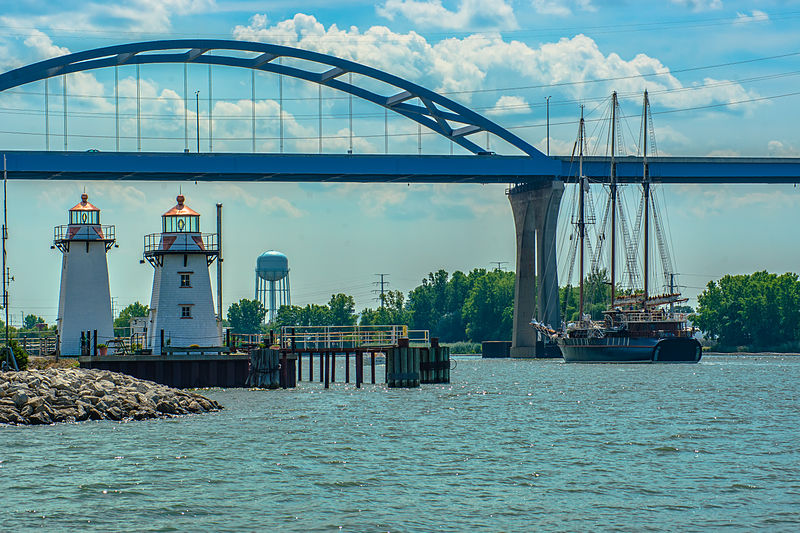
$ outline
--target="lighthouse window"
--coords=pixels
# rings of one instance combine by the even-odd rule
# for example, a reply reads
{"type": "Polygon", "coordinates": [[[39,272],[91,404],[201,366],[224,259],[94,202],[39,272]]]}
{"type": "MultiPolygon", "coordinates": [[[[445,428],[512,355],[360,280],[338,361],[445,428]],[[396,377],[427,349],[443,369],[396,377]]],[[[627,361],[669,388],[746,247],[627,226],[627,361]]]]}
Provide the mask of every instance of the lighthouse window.
{"type": "Polygon", "coordinates": [[[184,319],[192,318],[191,313],[191,306],[185,305],[187,306],[181,306],[181,318],[184,319]]]}
{"type": "Polygon", "coordinates": [[[99,211],[70,211],[70,224],[99,224],[99,211]]]}
{"type": "Polygon", "coordinates": [[[165,216],[163,219],[163,231],[172,233],[177,232],[199,232],[199,216],[165,216]]]}
{"type": "Polygon", "coordinates": [[[190,274],[180,274],[180,287],[184,288],[185,287],[191,288],[190,275],[190,274]]]}

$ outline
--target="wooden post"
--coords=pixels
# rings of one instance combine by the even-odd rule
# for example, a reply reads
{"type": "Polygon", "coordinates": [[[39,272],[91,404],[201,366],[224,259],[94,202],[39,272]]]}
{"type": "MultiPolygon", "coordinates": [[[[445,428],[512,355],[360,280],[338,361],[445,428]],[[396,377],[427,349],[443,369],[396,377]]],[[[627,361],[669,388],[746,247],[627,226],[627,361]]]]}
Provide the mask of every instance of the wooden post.
{"type": "Polygon", "coordinates": [[[302,362],[301,353],[297,353],[297,381],[300,382],[302,381],[302,362]]]}
{"type": "Polygon", "coordinates": [[[376,383],[376,355],[374,351],[372,351],[371,354],[371,383],[374,384],[376,383]]]}
{"type": "Polygon", "coordinates": [[[287,389],[289,384],[288,359],[286,353],[282,351],[281,366],[281,385],[283,389],[287,389]]]}
{"type": "Polygon", "coordinates": [[[363,352],[360,351],[356,352],[355,361],[356,366],[355,369],[356,377],[355,375],[356,383],[356,388],[360,388],[361,386],[363,370],[363,352]]]}
{"type": "Polygon", "coordinates": [[[349,365],[350,359],[349,352],[348,350],[345,354],[345,383],[349,384],[350,374],[350,363],[349,365]]]}
{"type": "Polygon", "coordinates": [[[160,349],[161,355],[163,355],[164,341],[165,338],[164,331],[162,328],[160,331],[160,349]]]}
{"type": "Polygon", "coordinates": [[[228,349],[229,348],[231,347],[230,342],[230,329],[226,329],[225,336],[225,345],[228,349]]]}
{"type": "Polygon", "coordinates": [[[332,352],[331,353],[330,368],[331,380],[330,378],[331,383],[335,383],[335,373],[336,369],[335,358],[336,352],[334,351],[332,352]]]}
{"type": "Polygon", "coordinates": [[[93,330],[93,355],[97,357],[98,352],[97,345],[98,345],[97,340],[97,330],[93,330]]]}
{"type": "MultiPolygon", "coordinates": [[[[324,386],[326,389],[329,388],[329,383],[330,363],[330,359],[329,352],[325,351],[324,354],[324,386]]],[[[321,356],[321,362],[323,359],[321,356]]]]}
{"type": "Polygon", "coordinates": [[[313,359],[313,351],[309,351],[309,382],[313,382],[314,380],[313,370],[314,366],[313,359]]]}
{"type": "Polygon", "coordinates": [[[324,380],[325,364],[325,359],[327,356],[327,352],[320,352],[320,363],[319,373],[320,382],[321,384],[324,380]]]}

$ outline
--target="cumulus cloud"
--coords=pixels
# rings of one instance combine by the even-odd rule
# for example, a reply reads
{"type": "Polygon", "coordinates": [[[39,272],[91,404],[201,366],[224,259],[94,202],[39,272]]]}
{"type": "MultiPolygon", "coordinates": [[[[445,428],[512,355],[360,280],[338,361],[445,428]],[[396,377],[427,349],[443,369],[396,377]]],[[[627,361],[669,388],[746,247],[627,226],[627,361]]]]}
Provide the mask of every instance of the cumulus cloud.
{"type": "Polygon", "coordinates": [[[756,22],[764,22],[769,20],[769,16],[765,12],[758,10],[752,10],[750,15],[738,11],[734,23],[738,25],[742,24],[746,24],[756,22]]]}
{"type": "Polygon", "coordinates": [[[248,25],[235,26],[233,33],[235,38],[282,44],[342,57],[380,69],[451,95],[455,99],[469,104],[473,98],[472,90],[487,89],[488,80],[502,80],[515,79],[515,83],[535,85],[566,84],[563,90],[572,97],[579,98],[589,94],[609,93],[613,90],[623,92],[640,92],[648,87],[655,94],[659,92],[659,105],[671,108],[734,101],[754,97],[755,93],[746,91],[738,84],[709,78],[691,87],[699,90],[687,91],[679,79],[670,73],[669,68],[656,58],[641,54],[626,60],[615,53],[604,53],[593,39],[582,34],[533,47],[515,40],[507,41],[499,34],[483,33],[431,42],[413,31],[405,34],[396,33],[383,26],[374,26],[362,32],[358,28],[340,29],[334,24],[327,28],[310,15],[298,14],[291,18],[269,26],[265,16],[254,16],[248,25]],[[611,78],[615,81],[585,85],[585,81],[611,78]]]}
{"type": "Polygon", "coordinates": [[[507,30],[517,29],[518,25],[511,4],[506,0],[460,0],[457,8],[453,11],[449,10],[442,5],[441,0],[387,0],[384,4],[376,7],[376,11],[379,15],[393,21],[396,16],[402,16],[420,27],[463,30],[484,30],[488,29],[507,30]]]}
{"type": "Polygon", "coordinates": [[[301,218],[309,213],[299,208],[286,198],[279,196],[265,196],[255,195],[247,191],[240,186],[233,184],[227,184],[222,188],[218,188],[219,192],[233,199],[233,201],[240,201],[250,209],[255,209],[268,214],[278,214],[282,213],[287,216],[293,218],[301,218]]]}
{"type": "Polygon", "coordinates": [[[531,112],[530,106],[524,97],[505,95],[499,98],[493,108],[487,111],[487,114],[497,116],[513,114],[526,114],[531,112]]]}
{"type": "Polygon", "coordinates": [[[172,26],[172,18],[176,15],[185,15],[215,10],[216,0],[131,0],[125,3],[103,2],[81,2],[77,0],[63,0],[55,7],[49,7],[45,15],[32,14],[22,18],[5,17],[6,23],[21,28],[33,27],[51,29],[88,30],[92,31],[118,29],[128,32],[138,32],[155,33],[169,31],[172,26]]]}
{"type": "Polygon", "coordinates": [[[533,0],[532,5],[534,9],[538,14],[545,15],[562,16],[562,17],[571,15],[573,10],[582,11],[596,11],[596,8],[592,4],[591,0],[533,0]]]}
{"type": "Polygon", "coordinates": [[[722,9],[723,5],[722,0],[671,0],[672,3],[690,8],[696,12],[722,9]]]}
{"type": "Polygon", "coordinates": [[[800,155],[800,150],[788,143],[776,140],[771,140],[768,144],[768,152],[770,156],[779,157],[797,156],[800,155]]]}

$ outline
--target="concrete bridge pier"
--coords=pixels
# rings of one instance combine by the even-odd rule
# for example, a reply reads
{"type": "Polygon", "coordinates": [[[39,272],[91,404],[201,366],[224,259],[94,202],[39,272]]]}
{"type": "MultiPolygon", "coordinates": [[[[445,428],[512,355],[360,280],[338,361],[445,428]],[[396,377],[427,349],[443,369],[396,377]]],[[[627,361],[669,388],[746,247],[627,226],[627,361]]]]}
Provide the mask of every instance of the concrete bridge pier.
{"type": "Polygon", "coordinates": [[[545,356],[542,342],[530,324],[531,319],[535,318],[556,328],[560,326],[559,299],[556,254],[556,232],[560,200],[565,189],[562,181],[554,179],[539,183],[519,185],[510,189],[508,195],[514,218],[516,234],[516,276],[511,357],[525,358],[545,356]]]}

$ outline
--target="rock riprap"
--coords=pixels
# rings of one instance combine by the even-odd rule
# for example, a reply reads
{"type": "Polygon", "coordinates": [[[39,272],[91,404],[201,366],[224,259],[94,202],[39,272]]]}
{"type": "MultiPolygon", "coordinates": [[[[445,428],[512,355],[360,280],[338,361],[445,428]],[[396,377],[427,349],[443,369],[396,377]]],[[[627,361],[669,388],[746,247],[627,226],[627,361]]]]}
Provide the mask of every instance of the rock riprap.
{"type": "Polygon", "coordinates": [[[215,411],[222,408],[218,403],[198,394],[172,388],[149,381],[141,380],[125,374],[100,370],[69,368],[0,373],[0,424],[43,424],[106,419],[110,420],[145,419],[215,411]]]}

